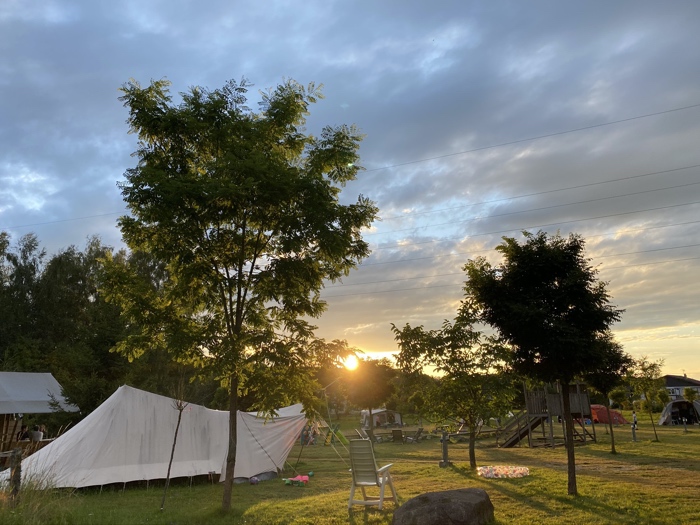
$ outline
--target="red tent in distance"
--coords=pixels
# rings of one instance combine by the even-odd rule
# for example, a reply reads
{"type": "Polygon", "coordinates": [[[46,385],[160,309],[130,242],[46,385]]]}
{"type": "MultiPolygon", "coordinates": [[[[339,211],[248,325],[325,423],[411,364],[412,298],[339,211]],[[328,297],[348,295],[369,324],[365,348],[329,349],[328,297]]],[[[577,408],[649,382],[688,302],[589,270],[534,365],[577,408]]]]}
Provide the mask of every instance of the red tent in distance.
{"type": "MultiPolygon", "coordinates": [[[[594,423],[609,424],[608,416],[606,406],[597,404],[592,404],[591,407],[592,416],[594,423]]],[[[610,408],[610,416],[612,420],[612,424],[616,425],[625,424],[630,424],[619,411],[610,408]]]]}

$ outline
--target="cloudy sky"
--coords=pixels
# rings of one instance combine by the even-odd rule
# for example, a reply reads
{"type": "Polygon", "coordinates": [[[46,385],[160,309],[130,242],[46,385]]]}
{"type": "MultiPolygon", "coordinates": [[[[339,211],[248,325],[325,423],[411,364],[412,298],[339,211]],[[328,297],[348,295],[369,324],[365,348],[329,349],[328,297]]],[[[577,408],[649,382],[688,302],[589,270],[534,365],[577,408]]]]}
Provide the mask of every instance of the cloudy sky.
{"type": "Polygon", "coordinates": [[[115,220],[126,211],[116,184],[134,163],[135,138],[127,133],[127,112],[118,100],[118,88],[132,77],[145,85],[152,79],[169,78],[174,94],[195,85],[218,88],[230,79],[248,78],[258,90],[274,86],[285,78],[323,83],[326,98],[313,107],[307,130],[315,134],[325,124],[355,123],[366,135],[361,151],[364,173],[344,191],[348,201],[362,193],[379,204],[381,219],[367,235],[374,252],[351,276],[324,291],[330,309],[319,322],[319,335],[329,339],[341,338],[374,356],[397,351],[389,325],[420,324],[433,329],[454,315],[462,293],[463,263],[479,255],[498,263],[494,249],[504,235],[520,237],[522,229],[581,234],[587,240],[587,250],[618,307],[626,310],[615,330],[617,338],[631,355],[665,360],[664,372],[700,378],[700,30],[700,2],[693,0],[668,2],[446,1],[329,0],[236,2],[228,0],[1,0],[0,5],[0,227],[15,239],[33,231],[50,254],[74,244],[82,249],[88,236],[98,234],[107,245],[122,246],[115,220]]]}

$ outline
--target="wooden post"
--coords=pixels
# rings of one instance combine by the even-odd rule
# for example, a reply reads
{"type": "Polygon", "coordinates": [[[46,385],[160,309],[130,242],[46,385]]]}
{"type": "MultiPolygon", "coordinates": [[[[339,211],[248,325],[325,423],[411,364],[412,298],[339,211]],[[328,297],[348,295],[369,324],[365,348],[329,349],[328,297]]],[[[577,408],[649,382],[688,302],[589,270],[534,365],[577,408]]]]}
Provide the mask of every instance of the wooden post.
{"type": "Polygon", "coordinates": [[[10,458],[10,464],[11,474],[10,478],[11,486],[11,502],[12,507],[16,507],[19,501],[21,482],[21,468],[22,448],[16,448],[12,450],[10,458]]]}

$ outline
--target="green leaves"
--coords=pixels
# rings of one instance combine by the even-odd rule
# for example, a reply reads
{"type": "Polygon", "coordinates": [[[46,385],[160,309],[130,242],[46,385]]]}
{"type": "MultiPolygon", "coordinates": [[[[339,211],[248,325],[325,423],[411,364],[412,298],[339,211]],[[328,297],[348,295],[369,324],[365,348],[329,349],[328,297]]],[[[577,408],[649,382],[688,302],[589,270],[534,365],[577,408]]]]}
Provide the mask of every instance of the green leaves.
{"type": "Polygon", "coordinates": [[[548,237],[543,231],[536,234],[525,232],[526,241],[521,244],[509,237],[496,249],[503,254],[504,262],[494,269],[482,259],[471,261],[464,267],[468,277],[465,290],[478,306],[481,318],[495,328],[514,347],[514,365],[519,372],[546,382],[560,380],[568,382],[578,375],[594,369],[610,346],[605,344],[610,338],[609,327],[618,320],[622,312],[610,305],[605,283],[597,281],[595,270],[584,257],[584,242],[580,237],[572,234],[567,238],[556,236],[548,237]]]}
{"type": "MultiPolygon", "coordinates": [[[[137,260],[109,265],[105,286],[110,298],[120,304],[136,329],[119,348],[124,355],[136,356],[140,352],[168,351],[174,358],[214,369],[218,378],[230,386],[229,409],[234,412],[242,395],[255,393],[254,407],[269,409],[297,398],[313,409],[314,369],[333,359],[335,346],[318,345],[309,320],[320,316],[326,306],[319,294],[326,281],[345,275],[370,253],[368,245],[362,238],[362,230],[373,222],[378,211],[372,202],[361,195],[353,205],[340,204],[341,186],[354,179],[360,169],[358,153],[361,136],[354,126],[325,127],[319,139],[302,132],[310,106],[322,97],[320,86],[288,80],[262,94],[259,113],[251,111],[247,104],[248,81],[243,79],[214,90],[196,87],[182,94],[179,105],[172,102],[165,79],[143,88],[133,79],[122,87],[122,100],[129,111],[129,130],[140,138],[136,166],[128,170],[119,186],[131,215],[118,220],[126,243],[138,257],[152,258],[153,265],[142,267],[137,260]]],[[[235,420],[233,416],[227,471],[232,479],[235,454],[235,420]]],[[[230,505],[230,483],[224,493],[224,508],[230,505]]]]}
{"type": "Polygon", "coordinates": [[[486,337],[474,327],[473,311],[469,301],[464,301],[454,322],[444,321],[440,330],[426,330],[422,326],[416,327],[406,325],[401,329],[391,325],[400,350],[396,362],[405,372],[415,373],[426,367],[433,369],[441,376],[425,393],[429,403],[429,412],[438,419],[454,418],[463,420],[472,432],[476,432],[479,426],[490,418],[503,415],[509,408],[514,395],[512,379],[507,372],[508,352],[497,339],[486,337]]]}

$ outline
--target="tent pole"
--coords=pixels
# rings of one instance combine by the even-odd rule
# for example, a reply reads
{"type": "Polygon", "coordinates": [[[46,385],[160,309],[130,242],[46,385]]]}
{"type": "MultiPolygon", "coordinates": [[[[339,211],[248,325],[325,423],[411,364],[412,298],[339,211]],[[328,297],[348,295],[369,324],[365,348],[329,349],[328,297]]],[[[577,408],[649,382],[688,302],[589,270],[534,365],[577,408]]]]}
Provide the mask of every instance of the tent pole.
{"type": "Polygon", "coordinates": [[[292,466],[294,473],[298,474],[298,472],[296,468],[300,459],[302,453],[305,446],[304,440],[302,440],[302,444],[301,449],[296,462],[294,466],[292,466]]]}

